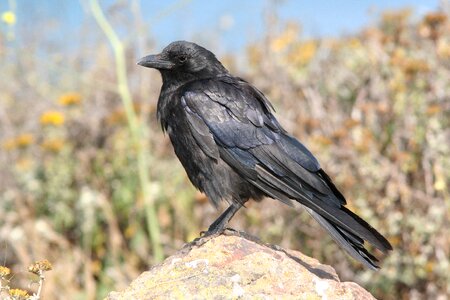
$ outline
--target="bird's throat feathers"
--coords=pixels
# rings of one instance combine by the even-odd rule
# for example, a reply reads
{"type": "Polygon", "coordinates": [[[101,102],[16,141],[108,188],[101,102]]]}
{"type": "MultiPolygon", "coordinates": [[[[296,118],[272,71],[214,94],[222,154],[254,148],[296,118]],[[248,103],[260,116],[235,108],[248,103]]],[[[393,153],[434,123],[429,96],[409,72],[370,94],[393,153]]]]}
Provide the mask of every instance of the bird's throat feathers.
{"type": "Polygon", "coordinates": [[[175,89],[187,83],[192,81],[205,79],[209,78],[213,78],[219,76],[229,74],[228,70],[219,62],[217,60],[217,63],[209,65],[205,65],[191,66],[189,70],[187,71],[180,69],[175,72],[172,70],[160,70],[163,82],[163,88],[170,89],[175,89]]]}

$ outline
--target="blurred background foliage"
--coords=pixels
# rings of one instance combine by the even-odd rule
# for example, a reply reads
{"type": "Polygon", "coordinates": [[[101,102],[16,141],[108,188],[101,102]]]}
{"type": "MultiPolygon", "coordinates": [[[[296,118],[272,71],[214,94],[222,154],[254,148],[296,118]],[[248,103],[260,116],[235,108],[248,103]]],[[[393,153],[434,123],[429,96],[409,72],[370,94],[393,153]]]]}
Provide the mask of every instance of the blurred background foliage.
{"type": "MultiPolygon", "coordinates": [[[[33,261],[45,258],[52,262],[53,270],[46,275],[43,299],[92,299],[104,297],[108,291],[122,289],[134,278],[157,261],[148,225],[148,203],[153,204],[164,256],[170,255],[204,230],[218,214],[203,195],[195,191],[174,155],[168,139],[161,132],[155,116],[156,103],[161,82],[157,73],[135,66],[135,60],[145,54],[158,51],[139,14],[136,2],[119,1],[105,8],[105,14],[120,34],[123,43],[128,82],[138,123],[142,130],[139,145],[133,142],[125,109],[118,92],[114,56],[104,34],[92,20],[81,26],[79,44],[74,44],[69,56],[58,51],[64,39],[41,44],[46,27],[18,29],[20,21],[14,13],[15,2],[10,1],[13,7],[3,13],[0,34],[0,148],[0,264],[9,267],[16,275],[10,279],[12,286],[30,289],[24,270],[33,261]],[[138,152],[143,149],[148,163],[148,189],[142,189],[138,171],[138,152]]],[[[349,200],[349,207],[389,238],[395,249],[382,263],[382,269],[375,273],[348,258],[304,211],[295,211],[270,199],[250,204],[235,217],[231,225],[256,235],[264,241],[299,250],[335,267],[342,279],[356,281],[382,299],[448,299],[450,292],[450,130],[450,25],[448,5],[439,10],[417,18],[412,9],[387,11],[379,15],[375,24],[355,33],[335,38],[310,38],[303,36],[301,22],[278,19],[275,8],[265,18],[264,36],[247,44],[241,53],[223,53],[220,58],[229,69],[256,85],[273,101],[282,124],[309,147],[349,200]]]]}

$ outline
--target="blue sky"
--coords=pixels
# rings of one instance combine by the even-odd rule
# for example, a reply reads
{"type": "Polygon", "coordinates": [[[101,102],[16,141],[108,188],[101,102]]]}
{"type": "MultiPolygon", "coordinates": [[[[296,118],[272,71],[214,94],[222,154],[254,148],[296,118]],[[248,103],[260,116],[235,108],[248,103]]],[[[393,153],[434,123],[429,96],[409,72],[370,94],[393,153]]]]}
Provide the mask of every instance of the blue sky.
{"type": "MultiPolygon", "coordinates": [[[[238,47],[250,39],[256,39],[261,36],[264,29],[264,21],[265,15],[270,6],[270,1],[250,0],[246,1],[232,0],[225,1],[213,0],[194,0],[184,5],[182,9],[176,11],[171,15],[155,24],[152,32],[162,44],[178,39],[182,39],[191,34],[205,30],[208,36],[215,36],[214,33],[221,32],[221,42],[228,48],[238,47]],[[226,23],[230,23],[228,30],[220,30],[220,23],[226,23]]],[[[337,36],[341,34],[354,32],[364,26],[374,22],[376,15],[387,9],[394,9],[406,7],[412,7],[419,16],[438,7],[438,1],[402,0],[391,1],[387,0],[372,1],[366,0],[343,1],[305,0],[284,0],[276,7],[280,19],[287,20],[294,20],[302,23],[304,35],[308,37],[315,36],[337,36]]],[[[152,1],[144,5],[148,10],[144,14],[151,18],[150,11],[157,11],[161,8],[162,2],[152,1]]]]}
{"type": "MultiPolygon", "coordinates": [[[[182,39],[218,45],[225,51],[233,51],[238,50],[249,41],[256,40],[262,36],[265,29],[264,20],[268,10],[273,9],[273,3],[277,2],[276,10],[280,20],[292,20],[301,22],[303,35],[307,37],[318,36],[337,36],[342,34],[355,32],[362,27],[373,23],[379,13],[384,10],[406,7],[412,7],[417,15],[421,15],[438,7],[438,0],[400,0],[390,1],[386,0],[372,1],[367,0],[337,1],[280,0],[276,1],[258,0],[173,0],[166,1],[146,0],[100,0],[102,7],[108,8],[114,3],[122,3],[129,4],[135,2],[140,3],[142,16],[157,47],[162,47],[172,41],[182,39]]],[[[61,37],[75,36],[81,24],[89,21],[88,0],[70,0],[66,1],[56,0],[15,0],[18,23],[26,24],[26,26],[39,26],[40,22],[52,20],[57,26],[61,37]]],[[[8,1],[4,0],[0,2],[0,13],[8,9],[8,1]]]]}

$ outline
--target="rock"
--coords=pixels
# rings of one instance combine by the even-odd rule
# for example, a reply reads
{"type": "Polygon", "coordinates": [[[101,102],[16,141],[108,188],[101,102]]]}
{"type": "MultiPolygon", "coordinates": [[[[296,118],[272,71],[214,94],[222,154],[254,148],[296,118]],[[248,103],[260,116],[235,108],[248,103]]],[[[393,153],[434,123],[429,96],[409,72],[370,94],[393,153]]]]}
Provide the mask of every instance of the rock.
{"type": "Polygon", "coordinates": [[[121,292],[111,292],[107,298],[111,300],[148,299],[276,299],[282,298],[302,299],[375,299],[371,294],[355,283],[351,282],[341,282],[333,268],[329,266],[320,264],[317,260],[304,255],[297,251],[285,250],[276,246],[265,245],[254,238],[243,233],[237,234],[227,235],[222,235],[212,239],[199,247],[193,246],[186,247],[174,255],[166,259],[162,264],[155,266],[135,279],[128,288],[121,292]]]}

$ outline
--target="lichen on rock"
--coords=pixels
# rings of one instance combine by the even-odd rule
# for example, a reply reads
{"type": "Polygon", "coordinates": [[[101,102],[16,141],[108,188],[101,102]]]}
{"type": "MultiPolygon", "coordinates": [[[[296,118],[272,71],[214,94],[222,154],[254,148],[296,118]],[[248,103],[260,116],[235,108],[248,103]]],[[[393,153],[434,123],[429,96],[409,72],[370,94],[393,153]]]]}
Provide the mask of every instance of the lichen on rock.
{"type": "Polygon", "coordinates": [[[355,283],[351,282],[341,282],[335,271],[332,267],[320,264],[317,260],[304,255],[297,251],[286,250],[275,246],[265,245],[245,234],[220,235],[199,247],[186,247],[160,264],[145,272],[132,282],[128,288],[120,292],[112,292],[107,296],[108,300],[131,299],[279,299],[375,299],[371,294],[355,283]]]}

